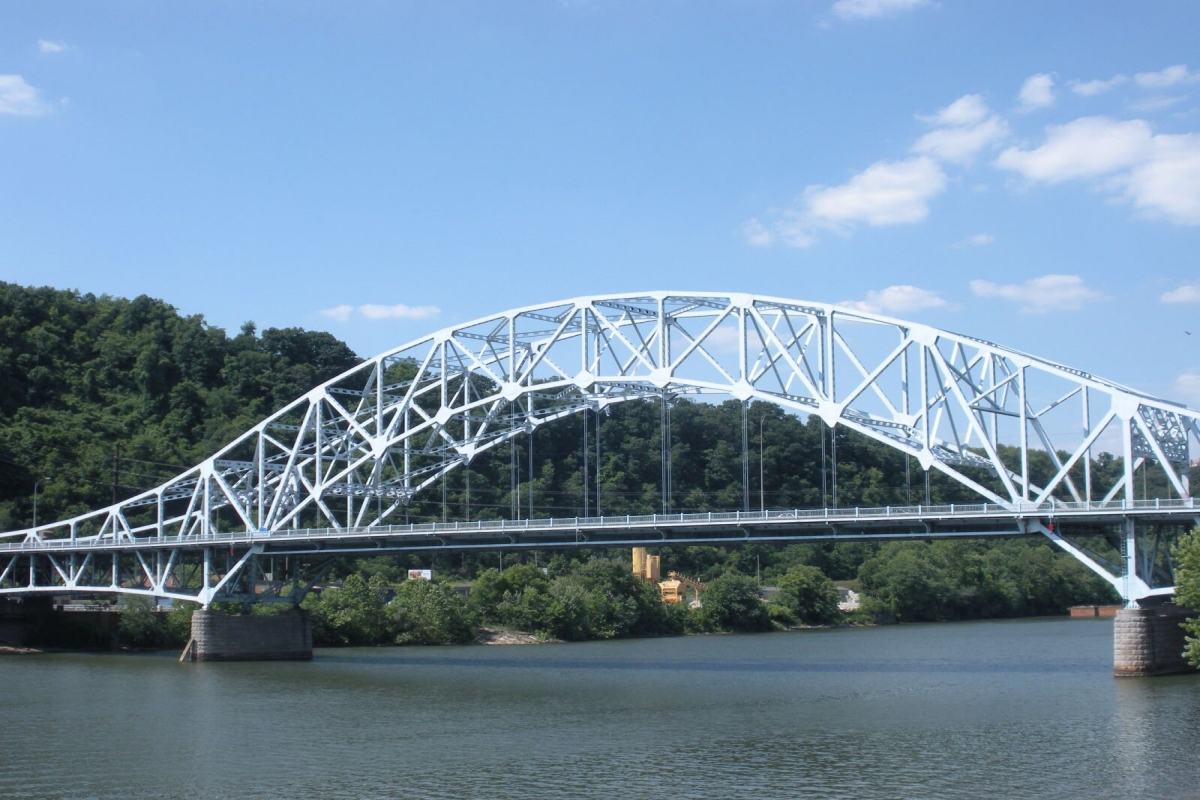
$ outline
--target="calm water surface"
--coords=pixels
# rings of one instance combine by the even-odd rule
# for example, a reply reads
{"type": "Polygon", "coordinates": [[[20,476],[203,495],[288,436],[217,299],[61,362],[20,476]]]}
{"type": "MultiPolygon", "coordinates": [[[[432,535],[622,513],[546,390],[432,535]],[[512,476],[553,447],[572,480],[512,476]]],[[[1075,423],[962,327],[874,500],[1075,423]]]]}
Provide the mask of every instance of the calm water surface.
{"type": "Polygon", "coordinates": [[[1200,676],[1116,680],[1111,677],[1112,621],[1040,620],[905,626],[779,634],[697,637],[548,646],[325,650],[311,663],[178,664],[172,655],[56,655],[0,658],[0,798],[757,798],[1200,798],[1200,676]]]}

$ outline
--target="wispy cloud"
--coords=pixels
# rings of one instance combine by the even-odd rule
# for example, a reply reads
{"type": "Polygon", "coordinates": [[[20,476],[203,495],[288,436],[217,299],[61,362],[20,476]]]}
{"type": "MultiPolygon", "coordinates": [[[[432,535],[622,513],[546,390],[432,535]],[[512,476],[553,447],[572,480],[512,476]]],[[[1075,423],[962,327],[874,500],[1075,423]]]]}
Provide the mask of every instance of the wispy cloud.
{"type": "Polygon", "coordinates": [[[69,45],[62,41],[56,41],[44,39],[38,39],[38,45],[39,51],[46,54],[52,54],[64,52],[69,49],[69,45]]]}
{"type": "Polygon", "coordinates": [[[989,115],[990,111],[982,96],[978,94],[970,94],[962,97],[931,115],[917,115],[918,119],[931,124],[946,126],[964,126],[975,125],[982,121],[989,115]]]}
{"type": "Polygon", "coordinates": [[[1018,94],[1021,111],[1030,111],[1053,106],[1056,100],[1053,89],[1055,81],[1053,75],[1042,73],[1031,76],[1026,80],[1018,94]]]}
{"type": "Polygon", "coordinates": [[[1174,106],[1178,105],[1186,100],[1186,96],[1174,95],[1152,95],[1134,101],[1128,104],[1127,108],[1132,112],[1149,114],[1165,110],[1174,106]]]}
{"type": "Polygon", "coordinates": [[[960,249],[970,247],[978,247],[990,245],[995,242],[995,237],[990,234],[980,233],[968,237],[951,245],[952,249],[960,249]]]}
{"type": "Polygon", "coordinates": [[[1200,82],[1200,74],[1192,73],[1186,65],[1180,64],[1155,72],[1137,73],[1134,78],[1135,83],[1142,88],[1159,89],[1165,88],[1179,84],[1200,82]]]}
{"type": "Polygon", "coordinates": [[[752,218],[741,225],[740,231],[747,244],[757,247],[764,247],[769,246],[775,242],[775,235],[763,224],[756,218],[752,218]]]}
{"type": "Polygon", "coordinates": [[[49,110],[49,106],[42,101],[38,90],[26,82],[21,75],[0,75],[0,114],[6,114],[20,116],[35,116],[43,114],[49,110]]]}
{"type": "Polygon", "coordinates": [[[347,304],[340,305],[320,310],[316,313],[335,320],[339,322],[346,322],[350,320],[354,312],[354,307],[347,304]]]}
{"type": "Polygon", "coordinates": [[[858,20],[869,19],[887,16],[931,5],[930,0],[836,0],[831,9],[834,15],[846,20],[858,20]]]}
{"type": "Polygon", "coordinates": [[[1032,279],[1020,284],[998,284],[985,280],[974,280],[969,283],[972,292],[978,297],[1003,299],[1017,304],[1021,313],[1046,313],[1054,311],[1077,311],[1090,302],[1105,299],[1103,293],[1088,287],[1079,275],[1049,274],[1032,279]]]}
{"type": "Polygon", "coordinates": [[[1193,408],[1200,407],[1200,373],[1194,368],[1189,368],[1177,376],[1172,384],[1172,391],[1175,396],[1193,408]]]}
{"type": "Polygon", "coordinates": [[[910,285],[893,285],[881,290],[870,290],[862,301],[846,301],[840,304],[851,309],[868,313],[899,314],[910,313],[932,308],[946,307],[948,304],[938,293],[910,285]]]}
{"type": "Polygon", "coordinates": [[[370,320],[393,319],[403,319],[418,320],[430,318],[440,314],[440,308],[431,305],[413,306],[402,304],[389,305],[375,304],[363,304],[356,307],[348,304],[341,304],[336,306],[320,310],[316,313],[339,322],[347,322],[356,315],[370,320]]]}
{"type": "Polygon", "coordinates": [[[1118,86],[1128,83],[1129,79],[1126,75],[1119,74],[1109,79],[1096,79],[1088,81],[1073,80],[1068,83],[1073,92],[1082,96],[1095,96],[1106,92],[1118,86]]]}
{"type": "Polygon", "coordinates": [[[1174,304],[1191,304],[1200,303],[1200,281],[1184,284],[1159,296],[1162,303],[1174,304]]]}
{"type": "Polygon", "coordinates": [[[372,320],[381,319],[406,319],[419,320],[429,318],[440,314],[440,308],[431,305],[411,306],[404,304],[387,305],[369,304],[359,306],[358,311],[365,317],[372,320]]]}
{"type": "Polygon", "coordinates": [[[921,120],[934,123],[940,126],[919,138],[912,148],[913,152],[949,162],[963,164],[969,163],[981,151],[1008,136],[1008,126],[999,116],[992,114],[980,95],[966,95],[931,116],[917,116],[921,120]]]}

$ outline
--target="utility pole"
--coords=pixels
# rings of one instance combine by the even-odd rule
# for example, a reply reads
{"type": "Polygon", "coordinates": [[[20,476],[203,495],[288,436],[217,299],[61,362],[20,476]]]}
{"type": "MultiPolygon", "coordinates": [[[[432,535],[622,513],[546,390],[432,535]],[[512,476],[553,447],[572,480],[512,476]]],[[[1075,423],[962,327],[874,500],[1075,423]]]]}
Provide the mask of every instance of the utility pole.
{"type": "Polygon", "coordinates": [[[765,511],[764,462],[763,424],[767,415],[765,412],[760,418],[759,434],[760,456],[759,460],[760,472],[760,479],[759,483],[760,493],[760,511],[765,511]]]}
{"type": "Polygon", "coordinates": [[[37,528],[37,517],[38,491],[40,486],[44,479],[38,479],[35,483],[33,493],[33,527],[37,528]]]}
{"type": "Polygon", "coordinates": [[[116,505],[118,501],[118,489],[120,469],[120,446],[118,442],[115,446],[115,450],[113,458],[112,485],[112,504],[116,505]]]}
{"type": "MultiPolygon", "coordinates": [[[[741,441],[743,496],[742,511],[750,511],[750,506],[749,466],[748,459],[748,410],[749,400],[741,402],[741,441]]],[[[761,452],[760,454],[760,465],[761,463],[761,452]]]]}

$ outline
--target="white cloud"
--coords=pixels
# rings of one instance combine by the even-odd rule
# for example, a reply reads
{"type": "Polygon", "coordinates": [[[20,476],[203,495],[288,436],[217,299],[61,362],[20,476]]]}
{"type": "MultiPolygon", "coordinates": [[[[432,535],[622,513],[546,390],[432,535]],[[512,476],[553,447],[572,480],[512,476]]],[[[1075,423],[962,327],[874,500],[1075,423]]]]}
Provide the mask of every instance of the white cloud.
{"type": "Polygon", "coordinates": [[[930,0],[836,0],[831,10],[838,17],[849,20],[869,19],[911,10],[930,5],[930,0]]]}
{"type": "Polygon", "coordinates": [[[997,166],[1018,172],[1029,180],[1056,183],[1071,179],[1109,178],[1100,187],[1130,203],[1145,215],[1185,225],[1200,225],[1200,134],[1155,134],[1144,120],[1117,121],[1103,117],[1079,118],[1065,125],[1048,127],[1045,143],[1034,150],[1006,149],[997,160],[997,166]]]}
{"type": "Polygon", "coordinates": [[[440,308],[431,305],[417,306],[410,306],[403,304],[388,305],[372,304],[366,304],[358,307],[358,312],[363,316],[369,319],[408,319],[417,320],[429,318],[440,314],[440,308]]]}
{"type": "Polygon", "coordinates": [[[356,314],[369,320],[390,319],[406,319],[419,320],[429,318],[440,314],[440,308],[431,305],[419,306],[410,306],[403,304],[388,305],[374,304],[364,304],[356,307],[348,304],[341,304],[336,306],[320,310],[316,313],[340,322],[347,322],[356,314]]]}
{"type": "Polygon", "coordinates": [[[1112,78],[1107,80],[1098,79],[1089,81],[1071,81],[1069,85],[1072,91],[1083,96],[1094,96],[1108,91],[1118,86],[1128,82],[1128,77],[1122,74],[1118,74],[1112,78]]]}
{"type": "Polygon", "coordinates": [[[804,198],[809,218],[819,225],[836,228],[846,223],[862,222],[874,226],[916,223],[928,216],[928,200],[945,189],[946,177],[943,171],[931,158],[918,157],[896,162],[878,161],[843,185],[834,187],[812,186],[805,189],[804,198]]]}
{"type": "Polygon", "coordinates": [[[1116,121],[1105,117],[1083,117],[1064,125],[1048,126],[1045,144],[1033,150],[1008,149],[1001,153],[996,163],[1002,168],[1017,171],[1028,179],[1054,183],[1070,179],[1096,177],[1131,167],[1145,160],[1150,150],[1151,130],[1143,120],[1116,121]]]}
{"type": "Polygon", "coordinates": [[[1052,75],[1041,73],[1032,76],[1025,81],[1019,93],[1019,98],[1022,110],[1026,111],[1053,106],[1055,102],[1055,96],[1053,91],[1054,79],[1052,75]]]}
{"type": "Polygon", "coordinates": [[[774,234],[780,242],[788,246],[798,248],[807,248],[816,243],[813,220],[804,212],[793,210],[788,210],[783,213],[781,219],[774,225],[774,234]]]}
{"type": "Polygon", "coordinates": [[[1020,284],[999,285],[985,280],[972,280],[969,285],[973,293],[979,297],[1004,299],[1018,304],[1021,313],[1045,313],[1053,311],[1076,311],[1087,303],[1105,298],[1102,293],[1086,286],[1082,278],[1076,275],[1051,274],[1038,277],[1020,284]]]}
{"type": "Polygon", "coordinates": [[[771,245],[774,241],[774,236],[769,229],[765,226],[756,218],[752,218],[741,226],[740,230],[747,243],[752,246],[761,247],[766,247],[771,245]]]}
{"type": "Polygon", "coordinates": [[[1192,408],[1200,407],[1200,373],[1194,368],[1189,368],[1175,378],[1172,384],[1172,391],[1176,397],[1192,408]]]}
{"type": "Polygon", "coordinates": [[[971,94],[962,97],[930,116],[917,115],[918,119],[933,124],[947,126],[968,126],[980,123],[989,115],[990,111],[980,94],[971,94]]]}
{"type": "Polygon", "coordinates": [[[1171,304],[1185,304],[1200,303],[1200,282],[1192,282],[1194,283],[1184,284],[1173,290],[1163,293],[1160,297],[1160,302],[1171,304]]]}
{"type": "Polygon", "coordinates": [[[868,313],[900,314],[947,306],[947,302],[937,293],[910,285],[894,285],[881,290],[868,291],[865,299],[858,301],[845,301],[841,305],[851,309],[868,313]]]}
{"type": "Polygon", "coordinates": [[[1200,225],[1200,134],[1160,135],[1153,136],[1153,152],[1151,158],[1117,182],[1126,198],[1137,208],[1149,216],[1163,218],[1178,224],[1200,225]]]}
{"type": "Polygon", "coordinates": [[[46,113],[48,106],[41,100],[38,90],[30,85],[19,75],[0,75],[0,114],[7,114],[21,116],[34,116],[46,113]]]}
{"type": "Polygon", "coordinates": [[[912,151],[945,161],[962,164],[969,163],[981,150],[1007,137],[1008,133],[1007,124],[997,116],[992,116],[975,125],[939,128],[923,135],[912,147],[912,151]]]}
{"type": "Polygon", "coordinates": [[[342,304],[334,307],[319,310],[317,313],[321,315],[335,320],[339,322],[347,322],[351,317],[354,310],[353,306],[346,304],[342,304]]]}
{"type": "Polygon", "coordinates": [[[49,54],[60,53],[70,48],[64,41],[56,41],[44,39],[38,39],[38,45],[40,52],[49,54]]]}
{"type": "Polygon", "coordinates": [[[947,180],[942,168],[931,158],[920,156],[900,161],[878,161],[840,186],[809,185],[803,192],[798,207],[783,211],[769,228],[755,217],[742,225],[741,233],[749,245],[766,246],[778,242],[791,247],[806,248],[816,243],[818,231],[829,230],[844,233],[858,223],[876,227],[920,222],[928,215],[930,199],[944,190],[947,180]]]}
{"type": "Polygon", "coordinates": [[[1181,83],[1193,83],[1200,79],[1200,74],[1191,73],[1186,65],[1181,64],[1166,68],[1157,72],[1137,73],[1134,79],[1139,87],[1156,89],[1169,87],[1181,83]]]}

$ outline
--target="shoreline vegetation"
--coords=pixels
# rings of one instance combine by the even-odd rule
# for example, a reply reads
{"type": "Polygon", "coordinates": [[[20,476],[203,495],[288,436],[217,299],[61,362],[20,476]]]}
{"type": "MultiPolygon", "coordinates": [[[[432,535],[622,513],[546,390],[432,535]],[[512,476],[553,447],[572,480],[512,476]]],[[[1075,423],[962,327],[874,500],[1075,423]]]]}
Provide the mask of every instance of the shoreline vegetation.
{"type": "MultiPolygon", "coordinates": [[[[752,556],[757,575],[742,573],[752,546],[729,550],[710,547],[660,548],[660,557],[669,565],[686,564],[705,580],[700,602],[663,603],[657,585],[633,575],[627,550],[552,554],[543,566],[531,562],[484,570],[472,581],[409,579],[398,563],[402,555],[346,562],[306,595],[300,606],[310,614],[315,647],[565,642],[712,633],[792,631],[896,622],[923,622],[1064,615],[1070,606],[1113,600],[1076,562],[1040,543],[1019,540],[1003,543],[951,541],[821,545],[801,544],[757,549],[752,556]],[[839,587],[816,563],[854,565],[855,579],[838,582],[858,595],[858,608],[847,611],[839,607],[839,587]]],[[[69,648],[80,642],[97,650],[114,645],[129,649],[180,649],[188,639],[195,604],[180,602],[164,613],[146,596],[122,596],[114,606],[119,620],[107,643],[60,612],[53,612],[60,630],[43,624],[40,635],[20,644],[33,647],[69,648]]],[[[246,607],[217,604],[216,609],[228,613],[273,614],[291,606],[276,604],[246,607]]]]}

